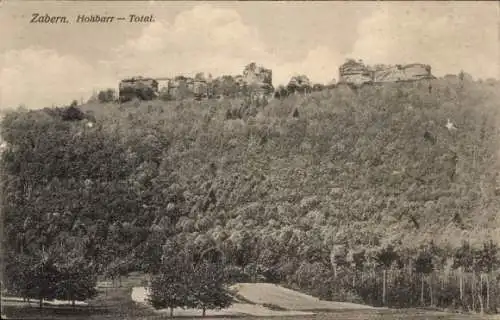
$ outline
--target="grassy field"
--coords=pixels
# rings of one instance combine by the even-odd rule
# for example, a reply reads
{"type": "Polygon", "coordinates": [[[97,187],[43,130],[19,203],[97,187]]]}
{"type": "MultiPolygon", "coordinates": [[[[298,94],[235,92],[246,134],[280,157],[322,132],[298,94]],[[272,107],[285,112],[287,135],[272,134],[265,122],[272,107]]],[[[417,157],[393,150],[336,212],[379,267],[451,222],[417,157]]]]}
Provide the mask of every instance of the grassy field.
{"type": "MultiPolygon", "coordinates": [[[[500,318],[493,316],[465,315],[446,313],[441,313],[422,310],[409,309],[405,310],[369,311],[350,311],[344,312],[340,311],[332,312],[324,312],[308,316],[286,316],[252,317],[247,316],[239,317],[230,316],[212,317],[208,316],[203,319],[229,319],[233,318],[244,319],[262,319],[285,320],[291,319],[318,320],[348,320],[371,319],[388,319],[392,320],[407,319],[417,320],[424,319],[435,320],[439,319],[443,320],[476,319],[487,319],[496,320],[500,318]]],[[[77,310],[70,312],[64,312],[60,310],[51,310],[47,309],[42,312],[35,308],[30,310],[26,309],[12,309],[6,308],[5,313],[9,319],[50,319],[79,320],[88,319],[93,320],[116,319],[139,320],[152,320],[169,319],[168,315],[151,315],[127,314],[111,312],[107,313],[103,312],[77,310]]],[[[177,318],[191,319],[202,317],[187,316],[189,317],[174,317],[177,318]]]]}
{"type": "Polygon", "coordinates": [[[88,306],[79,306],[75,307],[67,306],[45,306],[41,309],[36,306],[16,305],[3,305],[3,312],[8,318],[39,319],[69,319],[73,320],[88,319],[141,319],[141,317],[153,316],[155,315],[152,311],[133,302],[130,297],[131,288],[114,288],[107,290],[102,290],[96,298],[90,301],[88,306]]]}
{"type": "MultiPolygon", "coordinates": [[[[343,303],[321,301],[310,296],[276,286],[272,289],[270,284],[240,284],[240,294],[245,301],[244,305],[251,306],[255,304],[268,306],[272,305],[279,306],[282,311],[287,309],[282,306],[287,306],[289,311],[298,310],[316,310],[315,314],[298,313],[294,315],[281,315],[277,312],[268,316],[264,313],[257,316],[230,314],[208,314],[204,319],[263,319],[284,320],[291,319],[318,320],[391,319],[432,319],[454,320],[465,319],[500,319],[492,316],[464,315],[426,310],[410,309],[400,310],[380,309],[361,306],[359,310],[352,310],[353,306],[347,306],[343,303]],[[324,311],[328,306],[322,304],[328,304],[330,310],[324,311]]],[[[143,279],[139,276],[133,276],[122,281],[122,287],[115,287],[107,289],[100,289],[100,293],[95,299],[88,301],[88,306],[78,306],[74,307],[68,306],[46,305],[40,310],[37,305],[30,306],[19,304],[2,304],[3,314],[9,319],[30,319],[81,320],[86,319],[95,320],[116,319],[139,320],[152,320],[169,319],[168,313],[157,312],[141,303],[134,302],[132,298],[132,291],[134,286],[139,284],[143,279]]],[[[188,319],[201,318],[201,310],[197,313],[189,312],[178,313],[174,318],[188,319]]],[[[256,311],[246,308],[250,312],[256,311]]]]}

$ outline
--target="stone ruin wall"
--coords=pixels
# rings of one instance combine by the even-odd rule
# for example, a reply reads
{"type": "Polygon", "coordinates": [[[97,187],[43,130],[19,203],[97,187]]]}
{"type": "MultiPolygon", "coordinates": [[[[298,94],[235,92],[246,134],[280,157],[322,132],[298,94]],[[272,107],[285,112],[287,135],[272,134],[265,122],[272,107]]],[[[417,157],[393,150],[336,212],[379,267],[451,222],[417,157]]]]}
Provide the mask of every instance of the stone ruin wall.
{"type": "Polygon", "coordinates": [[[429,65],[418,63],[403,65],[387,65],[381,64],[370,66],[365,64],[361,61],[349,60],[339,68],[339,83],[346,83],[358,84],[369,83],[381,83],[396,82],[415,81],[434,78],[431,71],[431,66],[429,65]]]}

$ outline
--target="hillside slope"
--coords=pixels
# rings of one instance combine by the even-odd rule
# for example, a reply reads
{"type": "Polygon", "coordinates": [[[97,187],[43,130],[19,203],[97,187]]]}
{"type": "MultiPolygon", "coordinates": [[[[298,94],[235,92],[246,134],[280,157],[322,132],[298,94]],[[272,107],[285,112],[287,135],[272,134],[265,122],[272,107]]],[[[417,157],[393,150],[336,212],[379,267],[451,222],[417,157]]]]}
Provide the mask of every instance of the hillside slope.
{"type": "MultiPolygon", "coordinates": [[[[424,85],[400,85],[362,88],[356,92],[342,88],[273,101],[267,106],[249,105],[237,100],[190,102],[152,102],[82,106],[83,110],[93,112],[97,122],[92,129],[79,122],[65,122],[40,111],[11,113],[2,122],[2,136],[9,145],[2,155],[5,232],[9,254],[37,252],[41,248],[56,247],[63,252],[94,259],[101,269],[118,272],[154,270],[160,260],[166,239],[175,239],[184,247],[199,255],[212,246],[220,247],[229,263],[247,269],[268,269],[268,278],[313,288],[327,282],[321,275],[331,274],[330,254],[336,246],[343,245],[350,254],[365,250],[357,267],[371,267],[396,261],[405,266],[423,245],[432,246],[436,266],[454,255],[462,240],[473,240],[472,245],[479,248],[486,239],[500,243],[499,205],[497,196],[499,84],[472,82],[461,84],[436,79],[431,94],[424,85]],[[381,260],[390,245],[396,252],[388,262],[381,260]],[[451,130],[446,127],[448,119],[457,127],[451,130]]],[[[318,295],[332,297],[331,288],[323,287],[318,295]]],[[[460,260],[453,267],[471,267],[469,260],[460,260]]]]}
{"type": "MultiPolygon", "coordinates": [[[[213,221],[221,221],[221,225],[210,224],[202,227],[186,228],[190,233],[218,229],[234,229],[249,223],[266,234],[291,227],[298,237],[311,237],[308,231],[316,230],[327,247],[334,242],[346,242],[363,244],[402,241],[412,246],[432,238],[438,242],[459,244],[461,240],[492,229],[493,236],[500,225],[493,210],[496,170],[493,150],[497,150],[496,120],[498,88],[470,82],[461,89],[457,84],[443,81],[434,83],[434,91],[428,95],[426,87],[368,87],[357,93],[341,89],[314,94],[308,98],[291,97],[283,101],[273,101],[265,108],[249,107],[240,119],[228,119],[227,110],[240,109],[240,101],[164,104],[157,102],[125,107],[120,111],[112,106],[87,106],[124,135],[134,136],[130,142],[147,138],[144,144],[169,144],[169,152],[162,157],[163,165],[167,163],[188,181],[208,182],[206,188],[215,191],[216,201],[207,211],[214,211],[213,221]],[[445,127],[449,118],[459,129],[452,132],[445,127]],[[205,169],[210,165],[216,170],[213,177],[205,169]],[[301,115],[297,118],[290,117],[296,107],[301,115]]],[[[207,194],[191,189],[193,206],[207,194]]],[[[192,212],[188,219],[181,219],[185,225],[207,214],[192,212]]]]}

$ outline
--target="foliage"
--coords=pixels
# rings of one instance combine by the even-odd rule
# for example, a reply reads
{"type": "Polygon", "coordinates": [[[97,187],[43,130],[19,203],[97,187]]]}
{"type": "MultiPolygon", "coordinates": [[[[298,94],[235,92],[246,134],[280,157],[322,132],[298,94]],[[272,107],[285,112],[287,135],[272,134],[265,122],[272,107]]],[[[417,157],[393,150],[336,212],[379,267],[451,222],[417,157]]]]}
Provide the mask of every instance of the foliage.
{"type": "Polygon", "coordinates": [[[157,309],[169,308],[172,316],[173,314],[173,309],[180,307],[185,308],[189,302],[190,284],[192,273],[188,272],[189,268],[185,268],[188,266],[181,259],[171,256],[165,260],[160,269],[159,273],[152,281],[150,289],[150,296],[149,300],[153,307],[157,309]]]}
{"type": "MultiPolygon", "coordinates": [[[[2,121],[1,134],[7,145],[1,156],[5,248],[14,256],[22,252],[29,258],[42,248],[52,248],[63,239],[82,239],[82,253],[101,273],[118,274],[133,270],[154,271],[161,263],[162,247],[168,239],[177,241],[198,261],[206,249],[220,247],[228,264],[247,273],[249,279],[272,279],[302,286],[316,286],[323,297],[334,297],[324,283],[336,274],[330,259],[335,246],[345,246],[343,261],[334,258],[338,276],[350,268],[358,271],[388,268],[415,268],[426,273],[431,270],[463,267],[477,272],[495,269],[498,262],[498,202],[496,180],[498,140],[498,83],[487,84],[471,81],[459,83],[449,79],[436,79],[430,92],[427,84],[400,84],[364,87],[354,92],[344,87],[275,99],[263,108],[241,103],[240,99],[195,102],[159,101],[105,108],[97,104],[80,105],[81,110],[93,112],[97,124],[90,129],[80,121],[65,121],[41,111],[17,111],[7,114],[2,121]],[[445,128],[448,118],[457,126],[456,131],[445,128]],[[460,246],[463,239],[471,249],[460,246]]],[[[356,294],[352,289],[336,295],[345,299],[356,294]]],[[[234,84],[227,78],[227,84],[228,92],[234,84]]]]}
{"type": "Polygon", "coordinates": [[[168,241],[164,248],[164,254],[162,258],[162,263],[159,272],[154,278],[151,285],[151,291],[149,300],[155,309],[169,308],[172,316],[174,308],[198,308],[203,310],[203,316],[206,310],[225,308],[231,305],[232,301],[232,293],[226,288],[231,280],[225,269],[222,265],[203,260],[196,263],[188,252],[180,248],[178,244],[168,241]]]}
{"type": "Polygon", "coordinates": [[[214,80],[212,85],[213,87],[213,91],[215,96],[222,96],[235,98],[240,90],[240,88],[232,76],[226,75],[222,76],[215,79],[214,80]]]}
{"type": "Polygon", "coordinates": [[[75,300],[82,301],[95,297],[97,295],[96,284],[96,276],[93,269],[84,261],[70,261],[58,266],[59,280],[56,287],[56,298],[63,300],[72,301],[74,305],[75,300]]]}
{"type": "Polygon", "coordinates": [[[350,275],[348,281],[352,285],[346,285],[366,303],[373,305],[400,308],[419,306],[424,307],[452,308],[456,310],[478,312],[482,310],[486,312],[495,312],[499,302],[498,281],[494,274],[484,277],[478,274],[454,272],[450,273],[434,272],[428,274],[418,273],[410,273],[404,270],[386,270],[384,278],[382,272],[350,275]],[[385,278],[385,297],[383,282],[385,278]]]}
{"type": "Polygon", "coordinates": [[[116,92],[114,89],[108,88],[109,89],[99,91],[97,98],[100,103],[108,103],[112,102],[116,100],[116,92]]]}
{"type": "Polygon", "coordinates": [[[188,306],[196,307],[203,310],[203,316],[205,316],[206,309],[207,310],[227,308],[232,304],[233,299],[231,293],[226,287],[227,279],[222,267],[212,263],[202,262],[195,266],[190,279],[192,284],[190,295],[191,300],[188,304],[188,306]]]}
{"type": "Polygon", "coordinates": [[[9,291],[24,298],[39,299],[39,306],[43,307],[43,300],[51,300],[56,299],[72,301],[83,301],[96,296],[97,292],[95,288],[96,284],[96,277],[89,263],[81,258],[62,256],[61,252],[57,252],[53,249],[49,251],[43,251],[30,255],[23,254],[17,255],[7,262],[5,269],[5,273],[7,281],[6,286],[9,291]]]}

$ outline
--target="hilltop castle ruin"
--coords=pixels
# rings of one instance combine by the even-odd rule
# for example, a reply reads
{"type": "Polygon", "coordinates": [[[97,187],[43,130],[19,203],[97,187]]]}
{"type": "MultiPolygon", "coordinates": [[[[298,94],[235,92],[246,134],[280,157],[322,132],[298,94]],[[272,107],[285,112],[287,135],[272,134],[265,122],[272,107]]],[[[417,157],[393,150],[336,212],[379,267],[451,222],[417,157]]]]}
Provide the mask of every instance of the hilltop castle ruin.
{"type": "Polygon", "coordinates": [[[211,74],[207,77],[201,72],[194,77],[178,76],[171,78],[150,78],[136,77],[122,80],[119,85],[119,91],[120,101],[124,102],[136,98],[143,100],[150,100],[160,96],[166,97],[169,99],[178,99],[193,98],[199,100],[205,98],[216,97],[248,95],[255,97],[271,96],[274,91],[272,80],[272,70],[256,64],[252,62],[245,67],[241,75],[225,75],[212,79],[211,74]]]}
{"type": "Polygon", "coordinates": [[[416,63],[404,65],[389,65],[379,64],[371,66],[365,64],[360,60],[348,59],[344,64],[339,67],[339,83],[356,85],[384,83],[401,82],[409,82],[435,78],[431,72],[431,66],[426,64],[416,63]]]}
{"type": "MultiPolygon", "coordinates": [[[[195,77],[177,76],[173,78],[150,78],[136,77],[122,80],[119,85],[119,95],[122,102],[137,98],[141,100],[151,100],[159,97],[167,99],[178,100],[189,98],[200,100],[206,98],[247,96],[258,99],[273,96],[274,88],[272,80],[272,70],[252,62],[244,67],[242,74],[238,75],[224,75],[213,79],[211,75],[206,76],[202,73],[198,73],[195,77]]],[[[360,60],[349,59],[339,67],[339,84],[345,84],[357,87],[366,84],[376,84],[400,82],[410,82],[436,78],[432,75],[430,65],[418,63],[403,65],[389,65],[379,64],[371,66],[365,64],[360,60]]],[[[312,91],[313,85],[305,75],[293,76],[285,89],[287,93],[285,95],[292,93],[307,93],[312,91]]]]}

